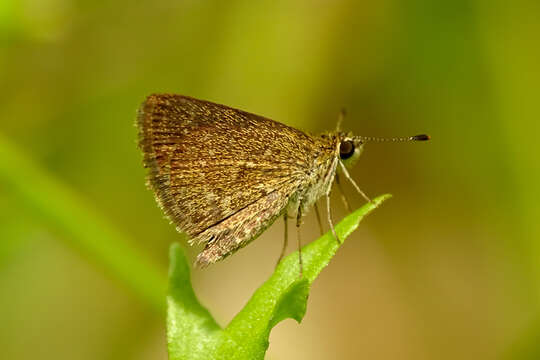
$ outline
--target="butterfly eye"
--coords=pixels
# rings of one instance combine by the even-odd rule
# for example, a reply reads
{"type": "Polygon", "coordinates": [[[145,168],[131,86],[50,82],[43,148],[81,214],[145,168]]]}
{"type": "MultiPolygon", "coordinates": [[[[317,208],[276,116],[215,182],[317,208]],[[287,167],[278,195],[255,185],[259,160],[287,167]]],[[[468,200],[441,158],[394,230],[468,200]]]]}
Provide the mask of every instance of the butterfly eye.
{"type": "Polygon", "coordinates": [[[349,140],[345,140],[341,142],[340,147],[340,158],[344,160],[347,159],[353,155],[355,150],[355,147],[353,142],[349,140]]]}

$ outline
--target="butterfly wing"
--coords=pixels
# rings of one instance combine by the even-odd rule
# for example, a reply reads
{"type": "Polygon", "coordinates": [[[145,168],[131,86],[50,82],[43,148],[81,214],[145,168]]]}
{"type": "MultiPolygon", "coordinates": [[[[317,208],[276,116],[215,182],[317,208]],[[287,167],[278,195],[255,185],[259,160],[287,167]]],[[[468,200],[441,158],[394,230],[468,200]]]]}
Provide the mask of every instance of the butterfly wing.
{"type": "Polygon", "coordinates": [[[162,94],[149,96],[139,110],[138,123],[140,138],[139,145],[143,151],[145,167],[149,168],[148,183],[155,193],[159,204],[178,229],[187,233],[193,242],[207,243],[206,248],[199,256],[198,263],[202,265],[214,262],[226,256],[255,238],[285,210],[290,198],[305,181],[313,165],[314,139],[300,131],[269,119],[225,106],[183,96],[162,94]]]}

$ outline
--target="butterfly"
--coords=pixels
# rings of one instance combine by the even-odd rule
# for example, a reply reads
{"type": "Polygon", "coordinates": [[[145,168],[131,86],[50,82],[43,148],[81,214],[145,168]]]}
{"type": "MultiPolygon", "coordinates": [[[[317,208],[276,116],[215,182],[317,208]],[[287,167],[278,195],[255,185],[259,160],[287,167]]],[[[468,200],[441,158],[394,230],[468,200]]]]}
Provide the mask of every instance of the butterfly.
{"type": "MultiPolygon", "coordinates": [[[[339,241],[334,226],[330,204],[331,185],[341,176],[345,177],[366,200],[370,201],[347,172],[358,160],[367,141],[419,141],[430,140],[427,135],[387,139],[358,136],[339,130],[328,132],[318,135],[311,135],[271,119],[226,106],[186,96],[171,94],[153,94],[142,103],[138,113],[139,146],[142,150],[144,166],[148,169],[148,185],[154,193],[159,205],[178,230],[188,235],[190,244],[204,244],[204,249],[197,255],[196,266],[205,267],[229,256],[255,239],[279,217],[285,218],[285,240],[279,260],[283,257],[287,244],[287,219],[293,214],[299,229],[303,215],[313,207],[321,224],[317,201],[325,197],[327,220],[334,237],[339,241]]],[[[303,267],[299,232],[298,237],[300,272],[303,267]]]]}

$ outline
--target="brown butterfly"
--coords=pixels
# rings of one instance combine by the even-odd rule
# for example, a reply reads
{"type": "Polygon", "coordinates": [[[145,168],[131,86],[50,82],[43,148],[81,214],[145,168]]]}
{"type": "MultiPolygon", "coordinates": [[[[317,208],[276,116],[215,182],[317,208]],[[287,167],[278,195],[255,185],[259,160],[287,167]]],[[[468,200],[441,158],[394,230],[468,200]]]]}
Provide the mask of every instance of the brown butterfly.
{"type": "MultiPolygon", "coordinates": [[[[196,265],[203,267],[225,258],[255,239],[279,217],[284,217],[286,225],[289,214],[295,214],[298,228],[303,214],[314,206],[320,223],[316,200],[326,197],[327,218],[331,231],[337,240],[330,209],[330,193],[333,182],[342,174],[368,202],[369,200],[350,176],[348,170],[358,159],[367,141],[420,141],[430,139],[426,134],[403,138],[383,139],[357,136],[337,130],[314,136],[270,119],[226,106],[181,95],[167,94],[156,94],[148,97],[142,105],[138,113],[139,144],[144,156],[144,166],[149,169],[148,184],[153,191],[160,206],[179,231],[187,233],[191,243],[205,244],[204,250],[197,256],[196,265]]],[[[287,225],[284,244],[280,260],[283,256],[287,242],[287,225]]],[[[300,270],[302,266],[301,252],[299,251],[300,270]]]]}

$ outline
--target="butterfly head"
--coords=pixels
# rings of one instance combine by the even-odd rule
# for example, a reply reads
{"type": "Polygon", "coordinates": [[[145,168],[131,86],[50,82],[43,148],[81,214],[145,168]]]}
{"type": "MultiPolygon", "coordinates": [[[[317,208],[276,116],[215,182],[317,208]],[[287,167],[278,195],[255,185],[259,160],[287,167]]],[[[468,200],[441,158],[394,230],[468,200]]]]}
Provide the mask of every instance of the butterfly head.
{"type": "Polygon", "coordinates": [[[347,134],[340,134],[339,139],[339,156],[344,165],[350,168],[357,162],[360,156],[363,151],[364,143],[361,138],[353,136],[353,135],[349,133],[347,134]]]}

